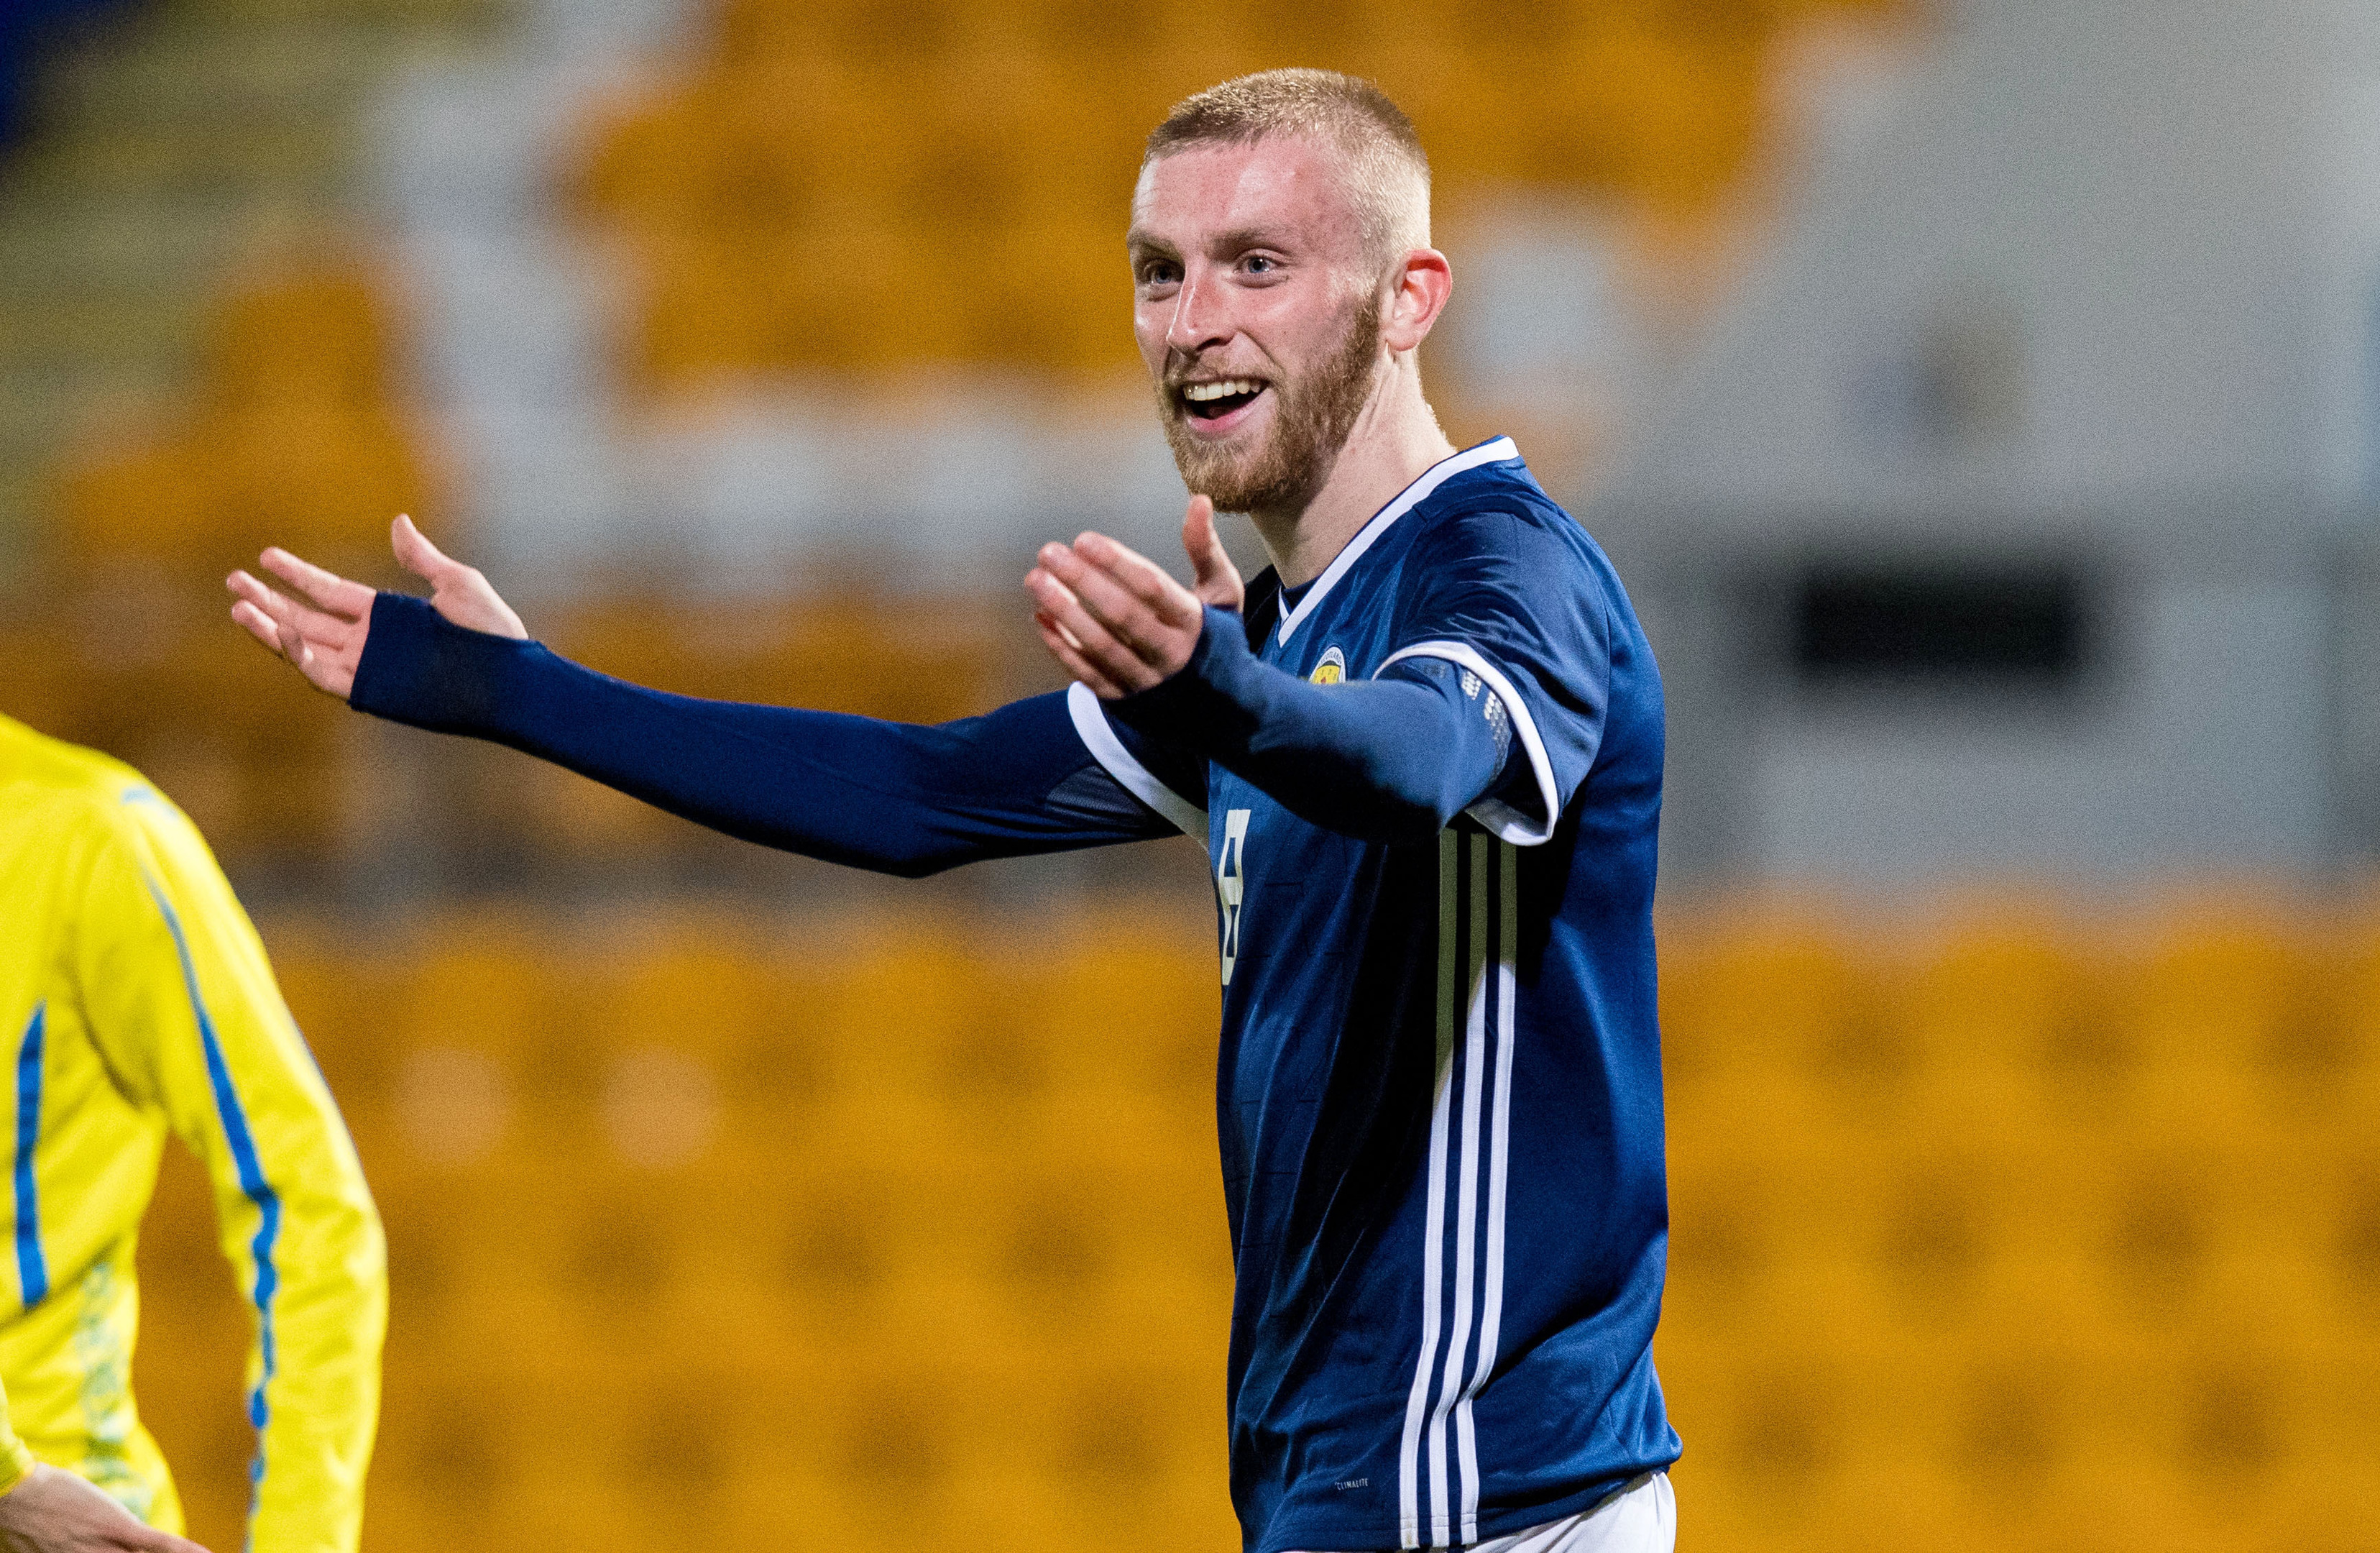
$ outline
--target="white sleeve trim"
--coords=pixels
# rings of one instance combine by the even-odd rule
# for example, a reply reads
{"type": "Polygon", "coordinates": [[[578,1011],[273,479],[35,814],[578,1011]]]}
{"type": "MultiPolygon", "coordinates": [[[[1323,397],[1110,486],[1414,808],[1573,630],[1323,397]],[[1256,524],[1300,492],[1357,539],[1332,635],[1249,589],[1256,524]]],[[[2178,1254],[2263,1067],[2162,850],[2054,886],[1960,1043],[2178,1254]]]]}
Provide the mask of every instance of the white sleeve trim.
{"type": "Polygon", "coordinates": [[[1560,813],[1550,759],[1527,707],[1506,676],[1469,644],[1453,641],[1432,641],[1402,648],[1380,664],[1380,672],[1402,660],[1423,656],[1451,661],[1478,675],[1501,699],[1526,754],[1539,791],[1545,819],[1539,822],[1495,798],[1481,798],[1465,811],[1504,841],[1517,846],[1540,845],[1550,840],[1560,813]]]}
{"type": "Polygon", "coordinates": [[[1313,583],[1296,607],[1282,617],[1277,633],[1280,643],[1286,644],[1305,619],[1310,615],[1322,600],[1389,528],[1451,477],[1491,463],[1517,460],[1520,455],[1511,438],[1500,436],[1449,456],[1424,472],[1379,511],[1351,540],[1313,583]]]}
{"type": "Polygon", "coordinates": [[[1208,813],[1167,786],[1132,756],[1111,727],[1096,694],[1079,681],[1068,687],[1067,707],[1075,727],[1089,753],[1104,770],[1135,797],[1196,841],[1204,852],[1208,843],[1208,813]]]}

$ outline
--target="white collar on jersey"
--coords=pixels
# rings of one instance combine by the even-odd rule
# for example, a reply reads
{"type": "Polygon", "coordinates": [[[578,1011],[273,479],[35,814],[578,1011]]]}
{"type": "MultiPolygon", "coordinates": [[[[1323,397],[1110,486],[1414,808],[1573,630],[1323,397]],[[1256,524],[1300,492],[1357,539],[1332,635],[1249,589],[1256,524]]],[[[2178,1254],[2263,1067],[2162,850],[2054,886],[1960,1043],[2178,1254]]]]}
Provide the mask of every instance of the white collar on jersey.
{"type": "Polygon", "coordinates": [[[1294,608],[1281,618],[1277,641],[1286,644],[1298,625],[1311,613],[1322,598],[1354,565],[1391,524],[1429,495],[1450,478],[1484,465],[1517,459],[1519,455],[1511,437],[1499,437],[1453,455],[1432,466],[1389,503],[1343,547],[1294,608]]]}

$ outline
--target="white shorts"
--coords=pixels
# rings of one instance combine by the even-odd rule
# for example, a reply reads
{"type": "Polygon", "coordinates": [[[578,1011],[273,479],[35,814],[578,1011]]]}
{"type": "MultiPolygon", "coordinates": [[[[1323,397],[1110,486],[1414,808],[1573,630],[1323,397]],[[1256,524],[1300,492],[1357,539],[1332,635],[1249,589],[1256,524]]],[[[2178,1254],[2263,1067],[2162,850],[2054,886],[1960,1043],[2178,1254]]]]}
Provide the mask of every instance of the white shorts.
{"type": "Polygon", "coordinates": [[[1673,1489],[1665,1473],[1652,1473],[1638,1478],[1588,1510],[1575,1515],[1469,1546],[1466,1553],[1674,1553],[1676,1511],[1673,1489]]]}

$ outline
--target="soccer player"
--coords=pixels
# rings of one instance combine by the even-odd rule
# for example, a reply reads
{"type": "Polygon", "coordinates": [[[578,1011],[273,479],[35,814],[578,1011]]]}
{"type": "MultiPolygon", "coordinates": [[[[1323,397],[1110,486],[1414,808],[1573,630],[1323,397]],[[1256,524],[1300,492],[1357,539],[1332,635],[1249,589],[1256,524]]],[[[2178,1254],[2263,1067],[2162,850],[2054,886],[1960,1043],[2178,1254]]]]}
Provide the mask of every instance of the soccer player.
{"type": "MultiPolygon", "coordinates": [[[[28,1486],[67,1471],[111,1495],[120,1522],[180,1531],[183,1514],[164,1458],[137,1415],[130,1378],[139,1305],[134,1247],[169,1129],[202,1160],[213,1181],[220,1243],[257,1319],[246,1410],[259,1430],[249,1547],[255,1553],[350,1553],[358,1544],[363,1482],[375,1425],[386,1300],[382,1229],[344,1123],[277,990],[262,945],[196,829],[136,770],[0,717],[0,1024],[13,1076],[6,1274],[0,1274],[0,1371],[18,1446],[0,1441],[0,1483],[34,1466],[28,1486]]],[[[181,1538],[141,1530],[144,1537],[55,1543],[58,1547],[191,1549],[181,1538]]],[[[21,1489],[0,1497],[0,1533],[10,1503],[21,1489]]]]}
{"type": "Polygon", "coordinates": [[[1416,354],[1451,292],[1449,261],[1429,245],[1427,164],[1408,120],[1369,84],[1320,71],[1274,71],[1225,83],[1182,103],[1148,140],[1128,233],[1138,340],[1191,501],[1184,529],[1196,590],[1101,535],[1047,547],[1026,581],[1044,641],[1076,681],[1069,690],[937,728],[662,696],[579,669],[536,646],[484,578],[397,520],[397,556],[431,585],[429,601],[374,592],[273,550],[262,560],[291,594],[236,573],[236,619],[321,687],[383,718],[512,744],[726,832],[827,859],[911,876],[974,859],[1190,832],[1208,849],[1219,900],[1222,1011],[1218,1112],[1237,1281],[1227,1380],[1232,1490],[1250,1553],[1481,1546],[1514,1553],[1667,1553],[1675,1527],[1666,1468],[1679,1454],[1651,1361],[1668,1237],[1651,909],[1664,738],[1659,679],[1626,595],[1597,544],[1536,484],[1508,440],[1455,451],[1423,397],[1416,354]],[[1215,507],[1251,514],[1274,564],[1245,588],[1214,533],[1215,507]]]}

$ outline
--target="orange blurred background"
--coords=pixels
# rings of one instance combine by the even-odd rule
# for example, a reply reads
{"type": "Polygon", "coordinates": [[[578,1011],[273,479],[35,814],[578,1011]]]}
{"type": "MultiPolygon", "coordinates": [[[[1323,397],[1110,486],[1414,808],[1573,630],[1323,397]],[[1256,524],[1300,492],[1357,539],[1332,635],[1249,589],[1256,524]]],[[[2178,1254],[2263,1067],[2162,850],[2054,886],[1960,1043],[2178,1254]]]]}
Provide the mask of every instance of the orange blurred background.
{"type": "MultiPolygon", "coordinates": [[[[345,715],[229,627],[218,579],[272,541],[387,585],[386,520],[405,510],[518,600],[534,633],[595,666],[665,688],[936,722],[1054,684],[1021,624],[1012,564],[1034,537],[1112,515],[1163,538],[1178,502],[1131,354],[1119,233],[1141,139],[1174,98],[1240,70],[1300,62],[1370,74],[1412,112],[1436,164],[1439,241],[1480,284],[1430,354],[1433,394],[1458,443],[1512,430],[1555,491],[1588,513],[1813,201],[1830,106],[1904,79],[1940,54],[1948,13],[1848,0],[1597,0],[1138,12],[1052,0],[793,5],[784,0],[150,0],[40,37],[0,193],[0,711],[137,763],[200,823],[251,906],[358,1142],[390,1230],[394,1307],[367,1548],[765,1546],[1228,1548],[1220,1387],[1229,1270],[1212,1141],[1213,961],[1203,870],[1184,843],[887,886],[726,843],[552,770],[345,715]]],[[[1689,1548],[2380,1548],[2380,959],[2351,848],[2296,867],[1926,868],[1893,881],[1794,877],[1689,839],[1663,888],[1675,1256],[1658,1357],[1687,1454],[1675,1474],[1689,1548]]],[[[144,1235],[140,1394],[205,1542],[238,1546],[251,1440],[237,1405],[246,1329],[192,1166],[175,1150],[144,1235]]],[[[1697,656],[1682,609],[1646,610],[1684,727],[1672,783],[1755,757],[1758,719],[1697,656]]]]}

